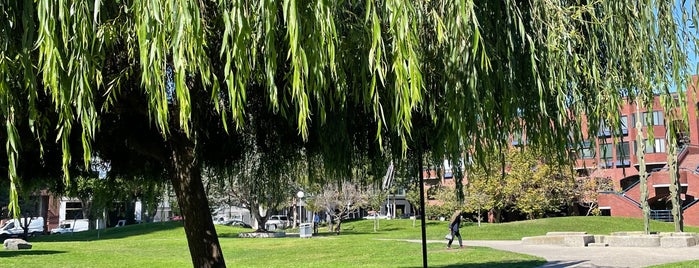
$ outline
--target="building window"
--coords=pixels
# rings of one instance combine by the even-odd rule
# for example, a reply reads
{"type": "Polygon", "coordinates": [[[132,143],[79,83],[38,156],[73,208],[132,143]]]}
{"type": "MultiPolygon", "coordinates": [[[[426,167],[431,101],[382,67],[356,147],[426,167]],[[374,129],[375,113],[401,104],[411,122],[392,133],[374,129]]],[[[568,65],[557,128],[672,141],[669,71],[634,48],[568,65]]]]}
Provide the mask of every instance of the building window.
{"type": "MultiPolygon", "coordinates": [[[[655,111],[651,112],[645,112],[642,114],[641,123],[642,127],[647,125],[647,122],[649,119],[651,124],[657,126],[664,125],[664,119],[663,112],[661,111],[655,111]]],[[[634,122],[634,126],[637,119],[636,114],[632,114],[632,121],[634,122]]]]}
{"type": "Polygon", "coordinates": [[[653,153],[662,153],[666,152],[665,145],[665,139],[659,139],[657,138],[656,137],[654,146],[647,146],[653,148],[653,153]]]}
{"type": "Polygon", "coordinates": [[[610,127],[606,124],[604,120],[600,120],[600,129],[598,135],[598,137],[610,137],[611,135],[610,127]]]}
{"type": "Polygon", "coordinates": [[[612,149],[612,144],[604,144],[600,146],[601,150],[601,159],[603,166],[608,168],[613,166],[613,158],[612,153],[613,147],[612,149]]]}
{"type": "MultiPolygon", "coordinates": [[[[665,143],[665,139],[663,138],[657,138],[651,141],[650,141],[646,139],[645,142],[646,147],[645,149],[645,153],[662,153],[666,152],[665,143]]],[[[634,151],[637,152],[640,150],[638,146],[637,142],[634,142],[634,151]]]]}
{"type": "Polygon", "coordinates": [[[617,160],[629,160],[630,158],[630,153],[629,142],[622,142],[617,144],[617,160]]]}
{"type": "Polygon", "coordinates": [[[449,179],[453,177],[453,173],[452,166],[449,160],[444,160],[443,166],[444,170],[444,177],[445,179],[449,179]]]}
{"type": "Polygon", "coordinates": [[[66,214],[65,219],[83,219],[82,206],[80,202],[66,202],[66,214]]]}
{"type": "Polygon", "coordinates": [[[579,158],[584,159],[591,159],[595,157],[595,152],[594,148],[591,148],[591,143],[588,141],[584,141],[581,147],[580,153],[579,154],[579,158]]]}
{"type": "Polygon", "coordinates": [[[652,121],[653,125],[663,125],[664,123],[663,117],[663,113],[660,111],[655,111],[653,112],[652,113],[652,121]]]}
{"type": "Polygon", "coordinates": [[[628,116],[625,115],[620,117],[620,126],[621,134],[625,136],[628,135],[628,125],[629,127],[628,120],[628,116]]]}
{"type": "Polygon", "coordinates": [[[630,153],[629,142],[622,142],[617,144],[616,159],[617,159],[616,164],[617,167],[621,167],[630,166],[630,153]]]}

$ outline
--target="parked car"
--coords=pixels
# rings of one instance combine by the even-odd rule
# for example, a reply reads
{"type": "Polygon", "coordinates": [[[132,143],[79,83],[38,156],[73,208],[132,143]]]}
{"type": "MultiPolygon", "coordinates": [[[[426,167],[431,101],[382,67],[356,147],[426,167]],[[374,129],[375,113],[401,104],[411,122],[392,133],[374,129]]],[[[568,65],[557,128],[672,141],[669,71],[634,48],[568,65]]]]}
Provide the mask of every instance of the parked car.
{"type": "Polygon", "coordinates": [[[22,218],[18,220],[14,219],[8,220],[5,224],[0,227],[0,239],[10,238],[17,237],[24,234],[24,230],[22,227],[26,221],[29,221],[28,231],[27,234],[31,236],[43,233],[44,229],[44,217],[35,217],[33,218],[22,218]]]}
{"type": "Polygon", "coordinates": [[[291,223],[286,215],[273,215],[266,221],[265,225],[267,230],[283,229],[291,227],[291,223]]]}
{"type": "Polygon", "coordinates": [[[238,220],[229,220],[222,224],[224,225],[231,226],[235,226],[245,228],[252,228],[252,226],[242,221],[238,220]]]}
{"type": "Polygon", "coordinates": [[[77,219],[75,220],[66,220],[62,221],[58,228],[55,228],[51,230],[51,234],[61,234],[77,232],[86,231],[89,229],[89,221],[86,219],[77,219]]]}

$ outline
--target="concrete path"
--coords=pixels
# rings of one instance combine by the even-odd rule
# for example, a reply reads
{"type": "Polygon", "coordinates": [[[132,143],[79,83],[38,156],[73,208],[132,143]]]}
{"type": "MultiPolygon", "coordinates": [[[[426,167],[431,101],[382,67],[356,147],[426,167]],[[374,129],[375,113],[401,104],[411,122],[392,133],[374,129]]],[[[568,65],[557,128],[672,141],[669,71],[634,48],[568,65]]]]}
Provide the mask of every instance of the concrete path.
{"type": "Polygon", "coordinates": [[[541,267],[553,268],[554,267],[644,267],[653,265],[699,259],[699,246],[684,248],[662,248],[618,247],[565,247],[546,245],[522,245],[521,241],[472,241],[465,241],[466,246],[480,246],[537,256],[544,258],[549,262],[541,267]]]}
{"type": "MultiPolygon", "coordinates": [[[[499,241],[489,240],[464,240],[465,246],[478,246],[520,253],[542,257],[548,261],[545,265],[541,266],[547,268],[570,267],[642,267],[654,265],[676,262],[699,259],[699,246],[684,248],[669,248],[613,247],[565,247],[545,245],[524,245],[518,240],[499,241]]],[[[447,243],[443,241],[430,240],[429,242],[447,243]]],[[[412,242],[421,242],[418,240],[409,240],[412,242]]]]}

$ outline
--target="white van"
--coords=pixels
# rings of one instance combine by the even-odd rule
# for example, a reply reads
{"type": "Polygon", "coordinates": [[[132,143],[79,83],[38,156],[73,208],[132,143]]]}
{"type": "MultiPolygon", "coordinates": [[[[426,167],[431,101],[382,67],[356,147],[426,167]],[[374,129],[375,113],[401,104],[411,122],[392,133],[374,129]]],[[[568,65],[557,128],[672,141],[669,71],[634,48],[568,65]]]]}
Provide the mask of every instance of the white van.
{"type": "Polygon", "coordinates": [[[24,234],[24,229],[22,228],[26,221],[30,221],[27,234],[31,236],[43,233],[44,229],[44,221],[43,217],[34,217],[32,218],[21,218],[20,220],[14,219],[8,220],[5,224],[0,227],[0,236],[7,237],[17,237],[24,234]]]}
{"type": "Polygon", "coordinates": [[[86,231],[89,229],[89,221],[86,219],[76,219],[74,220],[66,220],[62,221],[58,228],[55,228],[51,230],[51,234],[60,234],[77,232],[86,231]]]}

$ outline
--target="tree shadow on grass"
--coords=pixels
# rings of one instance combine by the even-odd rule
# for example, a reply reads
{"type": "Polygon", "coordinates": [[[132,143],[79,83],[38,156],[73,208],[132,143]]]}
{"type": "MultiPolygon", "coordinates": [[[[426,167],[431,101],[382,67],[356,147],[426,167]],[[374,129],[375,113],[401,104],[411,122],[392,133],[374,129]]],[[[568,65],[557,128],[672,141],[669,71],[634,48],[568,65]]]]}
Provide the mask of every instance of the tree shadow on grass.
{"type": "Polygon", "coordinates": [[[5,258],[21,256],[38,255],[48,255],[66,253],[66,251],[44,250],[18,250],[14,251],[0,251],[0,258],[5,258]]]}
{"type": "MultiPolygon", "coordinates": [[[[325,231],[327,232],[320,232],[311,236],[311,238],[316,237],[338,237],[355,235],[372,234],[367,232],[347,231],[342,231],[339,235],[335,232],[331,232],[325,231]]],[[[222,232],[218,233],[218,238],[238,238],[239,232],[222,232]]],[[[300,234],[297,232],[287,232],[284,237],[276,237],[279,238],[300,238],[300,234]]],[[[253,230],[249,232],[254,232],[253,230]]]]}
{"type": "Polygon", "coordinates": [[[96,230],[91,230],[82,232],[62,234],[43,235],[34,237],[28,239],[29,242],[63,242],[86,241],[90,241],[116,239],[146,234],[154,232],[170,230],[183,227],[183,221],[167,221],[169,222],[148,223],[129,225],[121,227],[96,230]]]}
{"type": "MultiPolygon", "coordinates": [[[[493,267],[504,268],[522,268],[539,267],[546,264],[546,261],[540,261],[533,260],[529,261],[516,261],[506,262],[508,261],[500,262],[473,263],[455,264],[439,266],[430,265],[430,267],[451,268],[489,268],[493,267]]],[[[568,267],[566,266],[549,266],[552,267],[568,267]]],[[[421,266],[414,266],[417,267],[423,267],[421,266]]]]}

